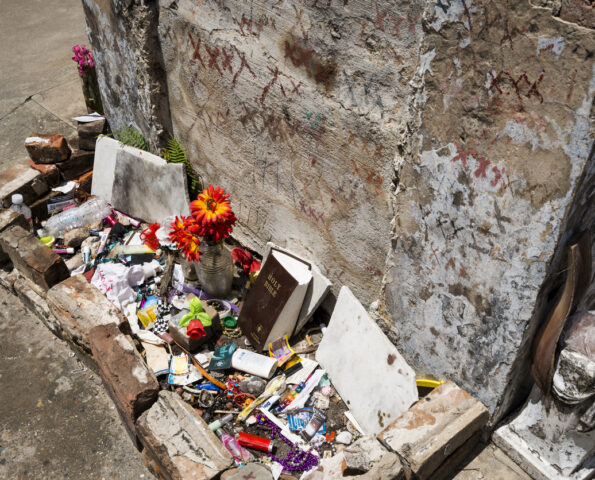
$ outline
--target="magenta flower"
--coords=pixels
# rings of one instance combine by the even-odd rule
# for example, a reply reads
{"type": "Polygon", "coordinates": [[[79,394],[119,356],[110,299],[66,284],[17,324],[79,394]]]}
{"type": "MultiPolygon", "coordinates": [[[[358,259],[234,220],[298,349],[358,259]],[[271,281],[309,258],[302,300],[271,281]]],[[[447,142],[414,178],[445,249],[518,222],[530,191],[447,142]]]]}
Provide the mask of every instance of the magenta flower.
{"type": "Polygon", "coordinates": [[[95,68],[95,64],[92,52],[84,45],[76,45],[71,48],[75,55],[71,59],[78,64],[78,69],[80,77],[87,77],[89,71],[95,68]]]}

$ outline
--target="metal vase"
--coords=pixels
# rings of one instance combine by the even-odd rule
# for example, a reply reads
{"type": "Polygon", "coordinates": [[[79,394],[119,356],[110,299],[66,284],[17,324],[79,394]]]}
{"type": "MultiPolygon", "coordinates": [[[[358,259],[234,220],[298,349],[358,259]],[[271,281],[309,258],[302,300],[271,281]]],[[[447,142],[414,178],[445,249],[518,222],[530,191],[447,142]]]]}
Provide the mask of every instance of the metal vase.
{"type": "Polygon", "coordinates": [[[233,275],[233,262],[230,250],[221,242],[215,242],[203,240],[200,247],[202,252],[201,259],[196,265],[196,271],[200,285],[205,292],[210,295],[217,298],[225,298],[230,294],[232,285],[233,275]]]}

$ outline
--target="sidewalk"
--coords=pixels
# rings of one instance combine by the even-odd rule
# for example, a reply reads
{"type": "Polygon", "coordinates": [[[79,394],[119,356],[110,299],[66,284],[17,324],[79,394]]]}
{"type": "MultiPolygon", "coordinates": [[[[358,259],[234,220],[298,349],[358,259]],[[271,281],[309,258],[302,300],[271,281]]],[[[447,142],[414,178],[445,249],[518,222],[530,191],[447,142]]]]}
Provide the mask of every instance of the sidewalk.
{"type": "Polygon", "coordinates": [[[67,137],[77,132],[71,117],[86,112],[84,101],[76,67],[71,58],[73,44],[88,43],[81,0],[29,0],[25,2],[18,0],[0,0],[0,172],[28,157],[23,144],[26,137],[33,131],[44,133],[60,132],[67,137]]]}
{"type": "MultiPolygon", "coordinates": [[[[19,299],[0,288],[0,478],[61,478],[126,479],[153,478],[145,468],[98,376],[86,368],[64,342],[54,337],[41,322],[24,308],[19,299]]],[[[71,46],[87,42],[81,0],[0,0],[0,171],[29,158],[23,144],[30,132],[76,134],[76,129],[72,117],[86,112],[76,67],[71,58],[71,46]]]]}

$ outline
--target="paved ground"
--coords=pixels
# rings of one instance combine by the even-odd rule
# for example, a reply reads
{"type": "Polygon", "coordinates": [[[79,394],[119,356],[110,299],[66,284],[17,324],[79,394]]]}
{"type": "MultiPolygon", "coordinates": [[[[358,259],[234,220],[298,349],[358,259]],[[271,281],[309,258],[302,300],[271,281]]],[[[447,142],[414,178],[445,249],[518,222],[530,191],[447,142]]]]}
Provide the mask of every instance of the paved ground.
{"type": "MultiPolygon", "coordinates": [[[[66,344],[53,336],[39,320],[27,312],[17,298],[0,289],[0,478],[5,479],[124,479],[153,478],[145,468],[98,376],[83,365],[66,344]]],[[[31,132],[73,134],[77,131],[70,117],[86,112],[76,66],[71,59],[71,46],[87,42],[81,0],[0,0],[0,171],[28,157],[22,143],[31,132]]]]}
{"type": "Polygon", "coordinates": [[[462,468],[460,472],[454,476],[453,480],[531,480],[531,477],[528,475],[517,465],[500,449],[491,443],[483,449],[475,458],[462,468]]]}
{"type": "Polygon", "coordinates": [[[71,60],[71,47],[76,44],[88,44],[81,0],[0,0],[0,171],[27,157],[23,144],[26,137],[33,131],[40,133],[61,133],[68,137],[77,131],[70,117],[86,113],[84,101],[75,63],[71,60]]]}
{"type": "Polygon", "coordinates": [[[142,463],[141,455],[133,445],[98,375],[86,367],[65,342],[57,338],[13,296],[0,287],[0,479],[130,479],[153,479],[142,463]]]}

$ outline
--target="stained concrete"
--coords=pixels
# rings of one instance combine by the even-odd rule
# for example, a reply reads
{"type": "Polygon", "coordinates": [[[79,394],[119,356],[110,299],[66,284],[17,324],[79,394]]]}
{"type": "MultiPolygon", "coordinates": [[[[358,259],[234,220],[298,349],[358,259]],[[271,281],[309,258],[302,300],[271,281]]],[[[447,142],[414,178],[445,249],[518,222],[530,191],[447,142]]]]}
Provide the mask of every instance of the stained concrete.
{"type": "Polygon", "coordinates": [[[531,480],[531,477],[527,474],[498,448],[491,444],[480,450],[472,460],[460,467],[460,471],[452,477],[452,480],[531,480]]]}
{"type": "Polygon", "coordinates": [[[71,350],[65,342],[53,336],[45,326],[25,308],[17,297],[0,288],[0,478],[23,479],[70,478],[153,479],[142,463],[141,456],[130,440],[120,419],[97,374],[71,350]]]}
{"type": "Polygon", "coordinates": [[[0,97],[0,171],[29,156],[24,147],[24,139],[33,131],[41,133],[63,133],[66,137],[76,134],[76,126],[71,117],[87,112],[76,67],[72,59],[71,47],[76,44],[88,44],[82,6],[80,0],[32,0],[25,2],[14,0],[1,0],[0,8],[0,97]]]}

